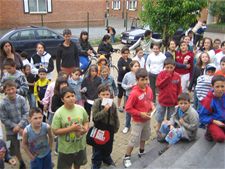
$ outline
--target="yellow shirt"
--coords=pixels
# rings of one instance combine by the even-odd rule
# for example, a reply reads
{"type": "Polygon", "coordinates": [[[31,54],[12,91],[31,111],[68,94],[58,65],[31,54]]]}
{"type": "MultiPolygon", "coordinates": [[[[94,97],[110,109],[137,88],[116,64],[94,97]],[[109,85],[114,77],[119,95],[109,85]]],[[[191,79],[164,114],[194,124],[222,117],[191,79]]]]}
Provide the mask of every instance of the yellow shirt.
{"type": "Polygon", "coordinates": [[[36,99],[36,101],[41,101],[39,100],[43,99],[45,93],[48,85],[50,82],[47,78],[43,79],[39,79],[39,80],[35,82],[34,87],[34,95],[36,99]]]}

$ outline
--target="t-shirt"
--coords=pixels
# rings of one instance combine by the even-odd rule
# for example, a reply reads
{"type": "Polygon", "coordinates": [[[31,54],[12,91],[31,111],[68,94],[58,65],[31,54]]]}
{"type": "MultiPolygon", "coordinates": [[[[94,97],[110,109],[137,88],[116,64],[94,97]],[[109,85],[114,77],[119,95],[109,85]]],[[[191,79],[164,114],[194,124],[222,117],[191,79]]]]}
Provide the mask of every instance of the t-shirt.
{"type": "MultiPolygon", "coordinates": [[[[70,110],[66,109],[63,104],[56,112],[53,118],[52,124],[52,128],[55,129],[65,128],[72,125],[74,123],[78,123],[82,124],[86,122],[88,122],[88,115],[84,108],[82,106],[78,105],[75,104],[74,108],[70,110]]],[[[58,151],[65,154],[69,154],[79,152],[80,150],[84,150],[86,146],[86,136],[84,135],[80,137],[76,137],[75,131],[64,135],[59,135],[58,138],[58,151]]]]}
{"type": "Polygon", "coordinates": [[[33,129],[30,123],[25,129],[27,133],[27,137],[28,145],[30,151],[33,155],[37,155],[38,158],[42,158],[46,156],[50,151],[50,147],[48,141],[48,124],[43,122],[42,123],[41,128],[39,133],[36,133],[33,129]]]}

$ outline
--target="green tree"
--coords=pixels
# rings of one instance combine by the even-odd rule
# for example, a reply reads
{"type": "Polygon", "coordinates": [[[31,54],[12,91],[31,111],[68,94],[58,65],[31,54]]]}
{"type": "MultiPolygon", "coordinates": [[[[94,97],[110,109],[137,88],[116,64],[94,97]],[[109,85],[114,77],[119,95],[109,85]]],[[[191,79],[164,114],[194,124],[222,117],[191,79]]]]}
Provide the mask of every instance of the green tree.
{"type": "Polygon", "coordinates": [[[177,29],[181,27],[185,29],[187,29],[190,25],[191,24],[195,22],[200,12],[199,11],[203,8],[207,6],[207,0],[142,0],[143,9],[140,14],[140,17],[143,23],[149,25],[152,30],[162,33],[162,38],[165,39],[169,37],[170,38],[175,33],[177,29]]]}
{"type": "Polygon", "coordinates": [[[217,23],[225,23],[225,0],[215,0],[211,2],[210,5],[209,9],[211,14],[213,15],[211,16],[216,16],[217,18],[217,23]]]}

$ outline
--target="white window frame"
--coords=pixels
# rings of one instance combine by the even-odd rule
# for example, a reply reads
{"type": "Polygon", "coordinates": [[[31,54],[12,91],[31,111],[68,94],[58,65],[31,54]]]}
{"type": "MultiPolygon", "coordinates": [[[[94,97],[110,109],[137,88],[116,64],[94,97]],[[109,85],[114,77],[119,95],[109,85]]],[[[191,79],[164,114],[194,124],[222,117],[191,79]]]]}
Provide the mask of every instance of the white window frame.
{"type": "Polygon", "coordinates": [[[131,11],[136,11],[137,10],[138,0],[128,0],[130,1],[127,0],[127,9],[131,11]]]}
{"type": "MultiPolygon", "coordinates": [[[[29,2],[29,0],[23,0],[24,9],[24,13],[35,14],[41,14],[52,13],[52,0],[45,0],[46,7],[46,11],[30,11],[29,2]]],[[[40,0],[36,0],[37,4],[38,7],[38,1],[40,0]]]]}
{"type": "Polygon", "coordinates": [[[115,10],[120,10],[120,0],[113,0],[112,3],[112,9],[115,10]]]}

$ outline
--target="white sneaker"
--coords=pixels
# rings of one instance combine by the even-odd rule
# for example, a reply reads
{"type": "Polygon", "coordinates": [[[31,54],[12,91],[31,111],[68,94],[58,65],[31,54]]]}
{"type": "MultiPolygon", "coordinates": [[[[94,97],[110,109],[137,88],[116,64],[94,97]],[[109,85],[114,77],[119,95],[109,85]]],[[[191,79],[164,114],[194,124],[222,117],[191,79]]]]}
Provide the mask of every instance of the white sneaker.
{"type": "Polygon", "coordinates": [[[124,167],[127,168],[131,166],[132,164],[130,158],[131,157],[124,157],[123,162],[124,167]]]}
{"type": "Polygon", "coordinates": [[[125,134],[127,134],[129,130],[129,129],[130,128],[126,127],[121,131],[125,134]]]}

